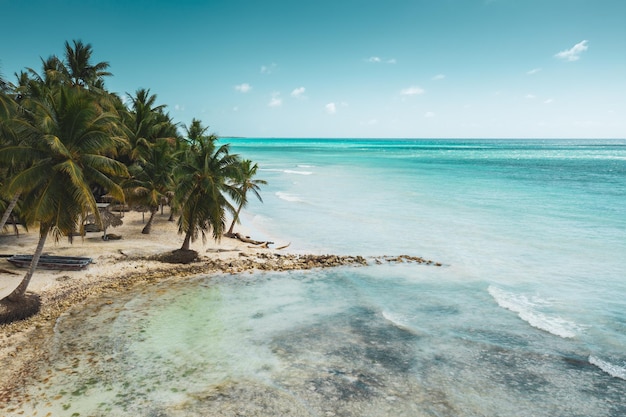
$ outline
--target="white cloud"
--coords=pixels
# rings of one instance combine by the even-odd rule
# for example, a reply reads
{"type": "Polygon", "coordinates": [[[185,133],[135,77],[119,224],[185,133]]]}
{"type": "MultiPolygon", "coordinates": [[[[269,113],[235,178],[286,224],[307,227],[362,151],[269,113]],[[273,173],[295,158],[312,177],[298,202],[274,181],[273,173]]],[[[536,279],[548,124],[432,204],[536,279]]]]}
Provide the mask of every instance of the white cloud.
{"type": "Polygon", "coordinates": [[[429,111],[424,114],[425,119],[426,118],[433,118],[435,117],[435,113],[431,111],[429,111]]]}
{"type": "Polygon", "coordinates": [[[588,49],[588,40],[584,40],[579,43],[575,45],[571,48],[567,50],[562,51],[554,55],[557,58],[562,59],[569,62],[576,61],[580,58],[580,54],[588,49]]]}
{"type": "Polygon", "coordinates": [[[539,68],[536,68],[532,69],[526,72],[527,75],[533,75],[541,71],[543,69],[539,68]]]}
{"type": "Polygon", "coordinates": [[[291,96],[295,98],[303,98],[305,97],[304,94],[306,90],[304,87],[300,87],[295,89],[291,92],[291,96]]]}
{"type": "Polygon", "coordinates": [[[260,71],[263,74],[270,74],[276,69],[277,65],[278,64],[273,63],[272,64],[268,66],[266,65],[262,65],[260,71]]]}
{"type": "Polygon", "coordinates": [[[280,107],[282,104],[282,99],[279,92],[274,92],[268,104],[269,107],[280,107]]]}
{"type": "Polygon", "coordinates": [[[544,101],[544,104],[549,104],[553,102],[554,100],[551,98],[547,99],[544,101]]]}
{"type": "Polygon", "coordinates": [[[335,114],[336,112],[336,104],[333,102],[326,104],[325,108],[327,113],[330,114],[335,114]]]}
{"type": "Polygon", "coordinates": [[[532,94],[528,94],[524,97],[528,99],[532,99],[536,98],[536,96],[532,94]]]}
{"type": "Polygon", "coordinates": [[[432,77],[433,82],[434,81],[442,80],[446,78],[447,77],[443,74],[438,74],[432,77]]]}
{"type": "Polygon", "coordinates": [[[373,56],[367,59],[366,58],[366,62],[375,63],[379,63],[396,64],[397,62],[398,61],[394,58],[388,59],[383,59],[377,56],[373,56]]]}
{"type": "Polygon", "coordinates": [[[178,104],[177,103],[174,107],[174,110],[177,111],[185,111],[185,107],[178,104]]]}
{"type": "Polygon", "coordinates": [[[235,90],[241,92],[241,93],[245,93],[249,92],[252,88],[248,83],[243,83],[239,85],[237,85],[235,86],[235,90]]]}
{"type": "Polygon", "coordinates": [[[403,95],[420,95],[424,93],[425,91],[421,88],[416,86],[412,86],[405,89],[401,90],[400,94],[403,95]]]}
{"type": "Polygon", "coordinates": [[[239,107],[238,106],[234,106],[232,110],[235,112],[238,112],[239,111],[239,107]]]}
{"type": "Polygon", "coordinates": [[[371,119],[367,121],[367,125],[373,126],[374,125],[378,124],[378,120],[374,118],[375,119],[371,119]]]}

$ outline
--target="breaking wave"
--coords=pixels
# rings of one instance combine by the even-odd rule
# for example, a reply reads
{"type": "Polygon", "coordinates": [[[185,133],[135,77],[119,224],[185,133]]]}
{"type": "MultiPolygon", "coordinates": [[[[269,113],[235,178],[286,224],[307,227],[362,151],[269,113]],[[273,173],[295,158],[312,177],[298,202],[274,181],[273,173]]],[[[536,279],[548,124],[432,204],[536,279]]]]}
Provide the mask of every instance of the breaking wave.
{"type": "Polygon", "coordinates": [[[588,361],[592,364],[613,377],[621,379],[626,381],[626,368],[603,360],[596,357],[590,354],[588,361]]]}
{"type": "Polygon", "coordinates": [[[489,286],[488,291],[498,304],[501,307],[517,313],[520,318],[534,327],[560,337],[565,338],[574,338],[582,327],[575,323],[564,319],[560,317],[546,314],[537,310],[541,306],[549,305],[549,302],[539,299],[530,299],[524,295],[520,295],[508,292],[493,286],[489,286]]]}

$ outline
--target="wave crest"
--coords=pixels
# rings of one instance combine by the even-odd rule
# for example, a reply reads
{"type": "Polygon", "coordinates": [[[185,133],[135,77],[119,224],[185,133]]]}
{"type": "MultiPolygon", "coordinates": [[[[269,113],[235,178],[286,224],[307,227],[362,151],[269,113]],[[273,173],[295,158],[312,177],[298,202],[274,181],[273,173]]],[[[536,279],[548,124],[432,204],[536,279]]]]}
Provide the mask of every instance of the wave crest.
{"type": "Polygon", "coordinates": [[[626,381],[626,368],[603,360],[596,357],[591,354],[588,359],[589,363],[599,368],[603,371],[612,376],[626,381]]]}
{"type": "Polygon", "coordinates": [[[520,318],[532,326],[539,329],[563,338],[574,338],[581,327],[575,323],[564,319],[558,316],[552,316],[541,312],[536,309],[540,306],[546,306],[550,303],[542,299],[532,300],[525,296],[511,293],[490,285],[488,289],[489,294],[493,297],[500,307],[504,308],[517,313],[520,318]]]}
{"type": "Polygon", "coordinates": [[[295,195],[280,191],[279,191],[274,194],[278,197],[278,198],[289,202],[303,202],[303,200],[299,197],[295,195]]]}

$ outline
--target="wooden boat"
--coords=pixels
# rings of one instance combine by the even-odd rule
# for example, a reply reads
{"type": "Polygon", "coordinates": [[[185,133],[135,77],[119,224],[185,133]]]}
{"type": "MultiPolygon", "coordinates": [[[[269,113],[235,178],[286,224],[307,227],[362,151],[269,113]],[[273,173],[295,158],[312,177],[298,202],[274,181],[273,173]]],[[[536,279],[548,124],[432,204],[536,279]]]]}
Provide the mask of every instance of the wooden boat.
{"type": "MultiPolygon", "coordinates": [[[[37,267],[42,269],[65,270],[80,270],[85,268],[92,262],[92,258],[84,257],[54,256],[52,255],[41,255],[37,267]]],[[[6,259],[16,266],[22,268],[29,268],[33,255],[14,255],[6,259]]]]}

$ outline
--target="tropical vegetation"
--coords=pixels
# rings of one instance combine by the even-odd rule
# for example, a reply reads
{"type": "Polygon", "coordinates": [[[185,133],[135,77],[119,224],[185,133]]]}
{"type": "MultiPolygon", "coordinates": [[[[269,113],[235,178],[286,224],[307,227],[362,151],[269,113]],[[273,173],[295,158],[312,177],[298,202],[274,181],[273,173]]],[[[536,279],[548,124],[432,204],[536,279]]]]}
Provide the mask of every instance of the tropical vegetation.
{"type": "Polygon", "coordinates": [[[88,216],[101,222],[97,203],[105,197],[118,203],[149,212],[150,216],[142,232],[149,235],[155,213],[169,204],[172,216],[178,215],[178,232],[184,236],[181,250],[190,250],[190,243],[201,236],[204,241],[209,234],[218,241],[224,233],[227,214],[232,215],[231,233],[242,209],[248,202],[247,193],[251,191],[260,199],[259,186],[266,182],[255,178],[258,166],[231,153],[229,145],[220,143],[217,136],[210,134],[200,120],[193,119],[189,127],[183,126],[183,133],[166,111],[166,106],[157,104],[157,97],[147,89],[139,89],[124,99],[106,89],[105,78],[111,75],[108,62],[92,62],[93,48],[81,41],[65,42],[63,57],[53,55],[41,61],[41,72],[28,68],[16,74],[16,82],[12,83],[0,74],[0,189],[1,231],[10,217],[24,225],[38,227],[39,239],[31,264],[20,284],[3,302],[20,303],[26,300],[27,290],[48,236],[58,239],[84,233],[83,222],[88,216]]]}

